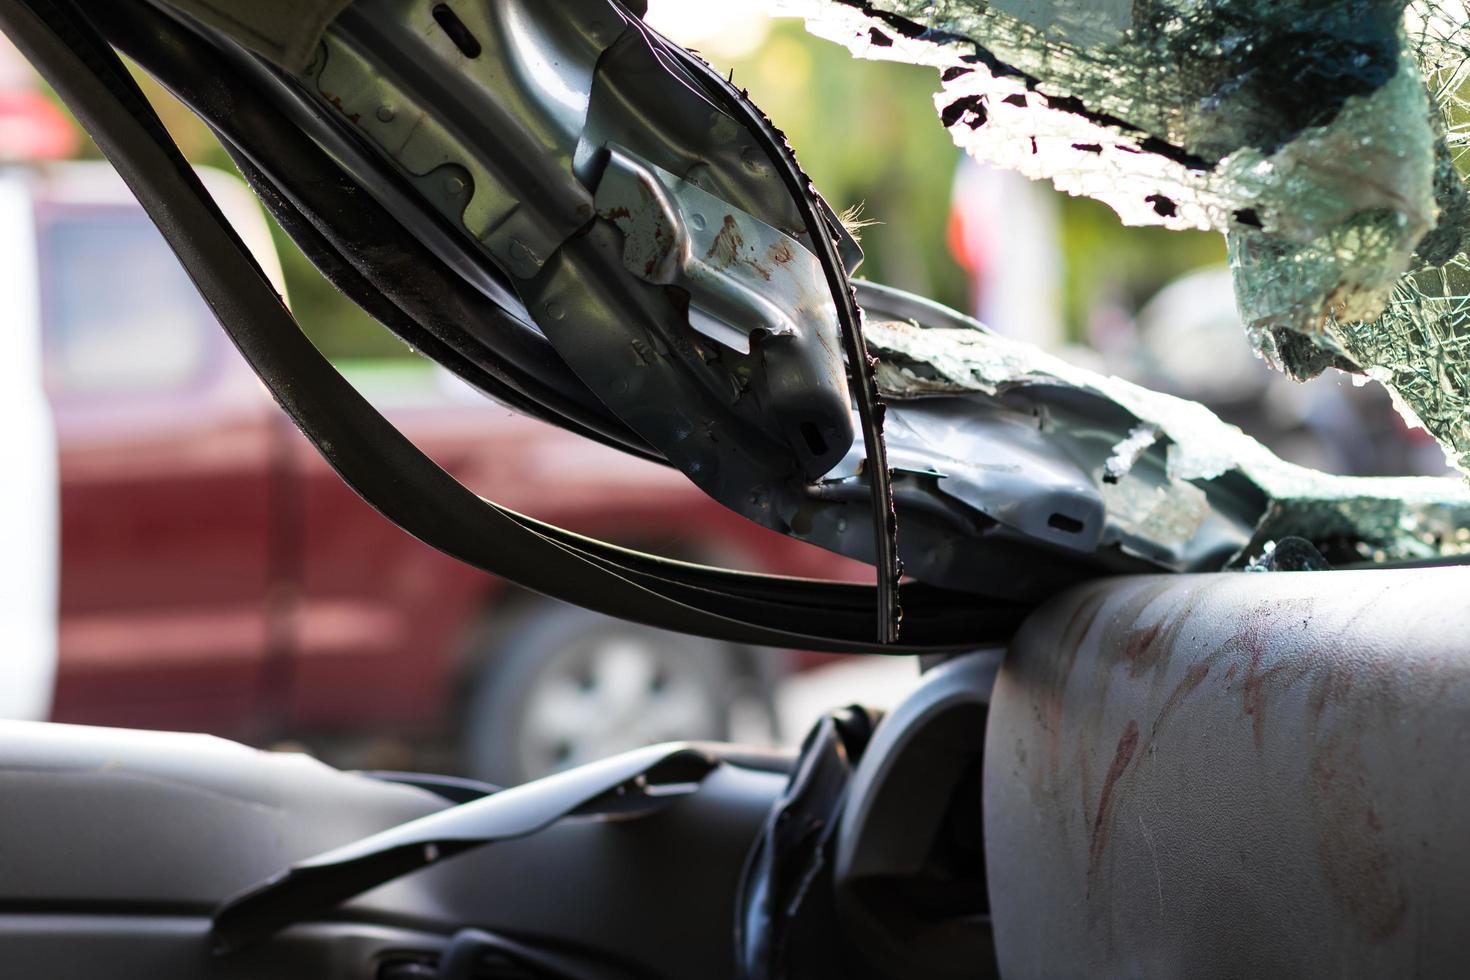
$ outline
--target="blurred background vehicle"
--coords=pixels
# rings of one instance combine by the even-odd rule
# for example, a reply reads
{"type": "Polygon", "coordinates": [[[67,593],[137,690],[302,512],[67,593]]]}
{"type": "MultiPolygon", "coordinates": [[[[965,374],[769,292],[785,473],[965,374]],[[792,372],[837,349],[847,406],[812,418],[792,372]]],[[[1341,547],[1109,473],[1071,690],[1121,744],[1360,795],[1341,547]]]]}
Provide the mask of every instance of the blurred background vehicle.
{"type": "MultiPolygon", "coordinates": [[[[59,645],[51,718],[65,722],[206,731],[266,744],[288,739],[362,766],[409,764],[408,747],[438,746],[440,766],[510,783],[642,744],[680,737],[774,739],[774,685],[799,656],[692,640],[601,617],[521,592],[422,545],[372,511],[328,467],[273,403],[229,342],[141,208],[106,163],[59,163],[4,173],[0,186],[28,212],[10,214],[7,228],[33,227],[29,258],[15,255],[0,274],[17,310],[36,310],[39,322],[12,321],[42,338],[42,369],[59,451],[61,533],[59,645]]],[[[752,525],[712,502],[674,471],[625,456],[497,407],[431,367],[412,362],[346,364],[347,375],[440,464],[477,492],[585,533],[681,557],[800,575],[829,576],[859,571],[844,560],[752,525]]],[[[262,212],[242,182],[219,171],[204,171],[212,194],[279,285],[280,269],[262,212]]]]}
{"type": "MultiPolygon", "coordinates": [[[[234,352],[151,226],[107,168],[76,162],[99,156],[11,51],[0,53],[0,231],[13,335],[3,388],[12,418],[33,420],[10,437],[13,468],[5,492],[41,520],[7,528],[2,538],[14,572],[0,610],[16,640],[0,671],[0,715],[218,732],[258,744],[294,742],[344,765],[436,767],[510,782],[645,741],[674,737],[797,738],[820,709],[851,699],[893,705],[918,677],[911,662],[710,648],[704,657],[675,656],[698,642],[615,623],[514,591],[422,546],[372,512],[338,481],[277,410],[234,352]],[[59,570],[56,527],[44,504],[60,498],[59,570]]],[[[1299,386],[1256,362],[1241,339],[1218,235],[1123,227],[1105,206],[969,163],[926,113],[911,111],[939,87],[932,69],[858,59],[746,1],[651,0],[648,21],[735,75],[787,134],[818,187],[861,225],[865,274],[974,313],[998,329],[1099,369],[1204,402],[1290,459],[1343,473],[1444,472],[1433,442],[1409,439],[1381,389],[1340,378],[1299,386]]],[[[220,168],[210,187],[284,289],[313,341],[413,438],[470,487],[531,515],[667,555],[803,575],[868,575],[846,561],[743,522],[705,498],[679,476],[502,410],[428,366],[324,281],[227,172],[231,165],[207,129],[146,79],[142,80],[179,144],[196,163],[220,168]]]]}

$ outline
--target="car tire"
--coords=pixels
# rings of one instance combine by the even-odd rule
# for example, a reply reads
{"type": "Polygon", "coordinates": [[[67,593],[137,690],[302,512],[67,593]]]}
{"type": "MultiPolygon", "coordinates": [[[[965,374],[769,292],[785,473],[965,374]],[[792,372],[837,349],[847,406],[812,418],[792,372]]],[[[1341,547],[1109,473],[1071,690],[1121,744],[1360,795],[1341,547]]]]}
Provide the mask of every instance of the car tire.
{"type": "MultiPolygon", "coordinates": [[[[725,643],[650,628],[564,605],[537,604],[492,648],[480,651],[480,666],[471,678],[462,730],[462,767],[467,775],[500,785],[511,785],[646,744],[679,739],[727,739],[732,704],[751,689],[752,679],[741,677],[735,650],[725,643]]],[[[770,678],[760,676],[753,683],[769,688],[770,678]]],[[[759,692],[769,704],[768,690],[759,692]]]]}

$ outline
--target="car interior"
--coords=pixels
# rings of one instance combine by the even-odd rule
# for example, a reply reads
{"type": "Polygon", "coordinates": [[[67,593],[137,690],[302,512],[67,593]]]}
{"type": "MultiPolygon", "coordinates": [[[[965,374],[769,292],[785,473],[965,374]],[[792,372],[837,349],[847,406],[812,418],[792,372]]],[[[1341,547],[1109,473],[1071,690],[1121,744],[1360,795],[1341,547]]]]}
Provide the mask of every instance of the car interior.
{"type": "MultiPolygon", "coordinates": [[[[807,178],[781,132],[733,81],[643,22],[640,4],[615,0],[322,0],[244,5],[215,0],[0,0],[0,24],[137,196],[235,347],[337,475],[386,518],[449,556],[548,596],[644,625],[754,646],[915,658],[924,678],[892,712],[836,703],[794,751],[694,740],[647,746],[511,787],[431,774],[339,770],[299,754],[260,751],[209,736],[0,721],[0,958],[15,977],[289,978],[1457,976],[1470,968],[1458,921],[1470,896],[1469,781],[1454,775],[1470,730],[1470,570],[1463,565],[1470,496],[1463,479],[1336,477],[1286,463],[1202,406],[1064,363],[926,298],[857,278],[862,246],[807,178]],[[155,79],[214,130],[263,204],[330,282],[410,346],[501,405],[674,470],[744,519],[872,565],[871,585],[766,575],[656,556],[580,535],[476,496],[414,445],[315,349],[141,93],[129,65],[155,79]]],[[[1325,134],[1376,107],[1398,119],[1397,170],[1364,151],[1371,172],[1406,195],[1418,159],[1444,231],[1462,179],[1437,163],[1434,131],[1415,144],[1392,97],[1412,82],[1402,4],[1282,4],[986,3],[795,3],[865,51],[957,62],[945,83],[1003,86],[940,117],[974,137],[1007,91],[1123,141],[1108,150],[1195,189],[1148,205],[1158,220],[1228,221],[1249,309],[1277,303],[1256,337],[1298,374],[1331,358],[1373,374],[1369,350],[1407,303],[1396,265],[1387,322],[1346,307],[1369,295],[1368,261],[1452,265],[1460,253],[1426,222],[1407,243],[1364,234],[1363,214],[1405,236],[1380,200],[1355,204],[1330,262],[1271,208],[1329,209],[1301,186],[1323,161],[1325,134]],[[1252,130],[1254,219],[1234,193],[1235,146],[1206,159],[1183,115],[1160,123],[1090,86],[1088,52],[1135,56],[1147,29],[1170,37],[1210,27],[1213,48],[1167,53],[1185,70],[1234,36],[1256,38],[1190,104],[1269,96],[1285,106],[1252,130]],[[1254,71],[1286,46],[1343,68],[1356,100],[1298,106],[1254,71]],[[1314,348],[1291,324],[1320,281],[1282,279],[1284,243],[1295,270],[1326,268],[1337,313],[1314,348]],[[1267,141],[1308,161],[1273,184],[1259,151],[1267,141]],[[1076,93],[1069,104],[1031,51],[1046,49],[1076,93]],[[1380,45],[1404,59],[1377,73],[1380,45]]],[[[1406,369],[1392,381],[1452,452],[1464,434],[1464,365],[1436,339],[1432,394],[1406,369]]],[[[1109,169],[1108,194],[1151,190],[1109,169]]]]}

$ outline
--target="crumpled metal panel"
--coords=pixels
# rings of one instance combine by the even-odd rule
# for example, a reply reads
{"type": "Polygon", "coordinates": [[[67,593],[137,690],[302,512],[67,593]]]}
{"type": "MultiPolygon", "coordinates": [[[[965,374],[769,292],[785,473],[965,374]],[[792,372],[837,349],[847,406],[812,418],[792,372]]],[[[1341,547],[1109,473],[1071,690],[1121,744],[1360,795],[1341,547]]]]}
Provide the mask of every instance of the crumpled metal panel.
{"type": "MultiPolygon", "coordinates": [[[[474,0],[358,0],[330,26],[311,65],[294,81],[337,131],[386,162],[453,233],[464,231],[513,287],[538,331],[590,392],[663,457],[721,503],[772,527],[800,505],[808,484],[841,460],[853,442],[855,428],[833,294],[811,237],[822,221],[808,222],[761,140],[723,108],[696,71],[673,56],[628,8],[608,0],[573,0],[555,5],[474,0]]],[[[851,271],[862,252],[820,199],[816,211],[832,225],[839,260],[851,271]]]]}
{"type": "Polygon", "coordinates": [[[1470,474],[1470,311],[1465,233],[1470,226],[1470,197],[1455,162],[1462,148],[1470,18],[1462,0],[1332,0],[1324,3],[1269,0],[1159,0],[1147,4],[1102,0],[777,0],[779,8],[806,16],[811,29],[865,56],[934,65],[944,72],[936,107],[957,143],[981,160],[1053,182],[1060,189],[1109,203],[1127,223],[1215,229],[1227,235],[1241,316],[1257,352],[1296,379],[1310,378],[1330,366],[1364,373],[1389,387],[1406,418],[1435,434],[1454,463],[1470,474]]]}
{"type": "Polygon", "coordinates": [[[1008,977],[1463,976],[1470,970],[1462,920],[1470,901],[1470,842],[1464,831],[1470,788],[1463,757],[1470,738],[1470,568],[1117,579],[1076,589],[1039,608],[1016,635],[992,695],[984,764],[985,840],[993,926],[1001,974],[1008,977]]]}
{"type": "MultiPolygon", "coordinates": [[[[1348,545],[1349,561],[1416,559],[1470,551],[1470,490],[1456,479],[1347,477],[1321,473],[1280,460],[1265,447],[1199,404],[1094,373],[957,317],[946,327],[870,317],[865,332],[876,357],[879,388],[889,400],[890,456],[896,469],[926,460],[940,491],[1038,539],[1061,529],[1047,515],[1060,508],[1082,526],[1070,538],[1083,551],[1115,546],[1175,570],[1202,570],[1237,565],[1261,553],[1266,543],[1289,536],[1348,545]],[[981,423],[1005,410],[1029,423],[1030,431],[1001,438],[982,438],[981,423]],[[1059,453],[1049,468],[1033,459],[1015,472],[1030,485],[1029,496],[1005,477],[1032,443],[1059,453]],[[923,426],[940,417],[968,420],[926,440],[923,426]],[[1098,501],[1096,523],[1085,509],[1087,499],[1098,501]],[[1062,506],[1067,495],[1079,502],[1062,506]]],[[[828,479],[840,478],[847,471],[840,467],[828,479]]]]}
{"type": "Polygon", "coordinates": [[[566,17],[539,17],[522,3],[459,3],[452,8],[474,43],[468,51],[439,22],[447,6],[426,0],[360,0],[332,27],[302,77],[312,94],[331,106],[410,177],[423,195],[450,220],[461,224],[506,270],[518,277],[534,276],[563,240],[592,218],[591,194],[573,175],[573,154],[586,120],[590,88],[598,57],[621,34],[626,20],[609,0],[570,0],[566,17]]]}

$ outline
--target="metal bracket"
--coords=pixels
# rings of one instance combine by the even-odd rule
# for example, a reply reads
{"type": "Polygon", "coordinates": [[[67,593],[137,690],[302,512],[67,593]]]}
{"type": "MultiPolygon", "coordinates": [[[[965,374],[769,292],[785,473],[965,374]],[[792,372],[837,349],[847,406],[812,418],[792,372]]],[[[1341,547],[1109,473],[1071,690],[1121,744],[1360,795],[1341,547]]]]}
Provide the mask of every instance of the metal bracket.
{"type": "Polygon", "coordinates": [[[644,281],[683,288],[690,294],[690,325],[701,333],[743,354],[750,352],[752,333],[784,337],[813,337],[831,356],[826,367],[840,376],[835,308],[823,282],[821,266],[806,248],[786,234],[688,181],[641,159],[622,146],[608,144],[608,160],[593,200],[598,214],[616,225],[624,235],[623,263],[630,272],[644,281]]]}
{"type": "Polygon", "coordinates": [[[338,17],[302,78],[316,98],[334,107],[357,131],[405,172],[440,213],[465,227],[511,276],[533,277],[563,240],[592,217],[590,195],[572,173],[572,156],[586,121],[589,91],[598,57],[626,29],[626,19],[609,0],[568,0],[561,16],[549,17],[524,0],[497,3],[361,0],[338,17]]]}

